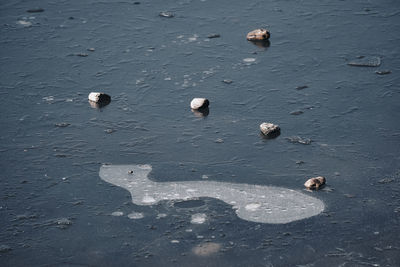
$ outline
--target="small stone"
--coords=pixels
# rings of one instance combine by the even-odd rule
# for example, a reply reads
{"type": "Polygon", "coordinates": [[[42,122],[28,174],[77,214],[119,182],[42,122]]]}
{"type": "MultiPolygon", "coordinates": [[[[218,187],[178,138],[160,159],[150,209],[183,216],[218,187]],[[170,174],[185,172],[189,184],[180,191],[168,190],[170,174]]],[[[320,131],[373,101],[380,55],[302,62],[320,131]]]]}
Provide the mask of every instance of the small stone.
{"type": "Polygon", "coordinates": [[[326,181],[325,177],[321,176],[317,176],[319,177],[315,177],[311,178],[305,182],[304,186],[308,189],[313,190],[317,190],[324,185],[325,185],[326,181]]]}
{"type": "Polygon", "coordinates": [[[304,113],[304,112],[300,110],[298,110],[290,112],[290,115],[300,115],[304,113]]]}
{"type": "Polygon", "coordinates": [[[285,138],[290,142],[293,143],[297,143],[307,145],[311,144],[312,140],[308,138],[302,138],[298,136],[291,136],[293,137],[289,137],[285,138]]]}
{"type": "Polygon", "coordinates": [[[112,98],[108,95],[104,93],[96,92],[91,92],[88,97],[89,101],[91,101],[97,103],[110,103],[111,99],[112,98]]]}
{"type": "Polygon", "coordinates": [[[12,250],[10,246],[6,245],[0,245],[0,253],[2,253],[7,252],[12,250]]]}
{"type": "Polygon", "coordinates": [[[220,37],[220,34],[212,34],[208,36],[209,39],[218,38],[220,37]]]}
{"type": "Polygon", "coordinates": [[[72,225],[72,221],[70,219],[66,218],[60,218],[55,221],[55,223],[59,229],[65,229],[72,225]]]}
{"type": "Polygon", "coordinates": [[[64,128],[69,126],[71,124],[69,123],[64,122],[60,123],[56,123],[55,126],[57,127],[64,128]]]}
{"type": "Polygon", "coordinates": [[[298,90],[302,90],[308,88],[308,86],[306,85],[302,85],[304,86],[297,86],[296,89],[298,90]]]}
{"type": "Polygon", "coordinates": [[[270,37],[270,33],[268,30],[264,29],[260,28],[262,29],[257,29],[252,31],[247,34],[247,40],[252,41],[261,41],[268,40],[270,37]]]}
{"type": "Polygon", "coordinates": [[[107,132],[106,133],[110,134],[116,131],[113,129],[107,129],[103,131],[107,132]]]}
{"type": "Polygon", "coordinates": [[[268,137],[275,137],[279,135],[280,133],[280,127],[271,123],[270,123],[265,122],[260,125],[260,129],[263,135],[264,135],[268,137]]]}
{"type": "Polygon", "coordinates": [[[171,12],[167,11],[163,11],[159,13],[159,16],[169,18],[173,18],[174,16],[175,15],[171,12]]]}
{"type": "Polygon", "coordinates": [[[39,13],[44,11],[44,9],[42,8],[35,8],[31,9],[28,9],[27,12],[30,13],[39,13]]]}
{"type": "Polygon", "coordinates": [[[70,219],[66,218],[59,218],[61,219],[57,219],[56,222],[58,225],[72,225],[72,221],[70,219]]]}
{"type": "Polygon", "coordinates": [[[385,178],[378,181],[380,184],[387,184],[392,182],[395,180],[392,178],[385,178]]]}
{"type": "Polygon", "coordinates": [[[205,98],[194,98],[191,102],[190,104],[191,108],[195,110],[208,107],[209,105],[209,100],[205,98]]]}
{"type": "Polygon", "coordinates": [[[228,79],[224,79],[223,82],[227,84],[231,84],[233,81],[228,79]]]}
{"type": "Polygon", "coordinates": [[[381,71],[376,71],[375,73],[379,75],[384,75],[391,74],[391,71],[389,70],[385,70],[381,71]]]}

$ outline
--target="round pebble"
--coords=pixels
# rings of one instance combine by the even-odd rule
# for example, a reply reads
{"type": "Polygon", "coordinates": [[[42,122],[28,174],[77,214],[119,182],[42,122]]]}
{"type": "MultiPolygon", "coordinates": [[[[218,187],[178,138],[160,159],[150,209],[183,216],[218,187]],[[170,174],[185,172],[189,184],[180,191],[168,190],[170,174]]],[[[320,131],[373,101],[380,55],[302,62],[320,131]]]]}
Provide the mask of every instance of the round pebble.
{"type": "Polygon", "coordinates": [[[280,128],[279,126],[272,123],[269,123],[265,122],[260,125],[260,129],[263,134],[264,135],[268,137],[275,137],[279,135],[280,133],[280,128]]]}
{"type": "Polygon", "coordinates": [[[257,29],[252,31],[247,34],[247,40],[252,41],[261,41],[268,40],[270,37],[270,32],[266,29],[264,29],[260,28],[262,29],[257,29]]]}
{"type": "Polygon", "coordinates": [[[319,177],[314,177],[307,180],[304,185],[307,189],[313,190],[317,190],[324,185],[325,185],[326,181],[326,178],[322,176],[317,176],[319,177]]]}
{"type": "Polygon", "coordinates": [[[205,98],[194,98],[191,102],[190,104],[191,108],[195,110],[208,107],[209,105],[209,100],[205,98]]]}

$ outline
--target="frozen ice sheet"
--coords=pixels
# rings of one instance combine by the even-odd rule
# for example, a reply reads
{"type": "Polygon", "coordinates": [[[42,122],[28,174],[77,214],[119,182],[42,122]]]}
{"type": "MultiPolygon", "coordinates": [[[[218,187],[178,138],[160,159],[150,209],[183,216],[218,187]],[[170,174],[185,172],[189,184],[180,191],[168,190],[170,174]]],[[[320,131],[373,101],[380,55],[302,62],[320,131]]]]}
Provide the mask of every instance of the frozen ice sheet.
{"type": "Polygon", "coordinates": [[[186,200],[203,197],[209,197],[221,200],[230,205],[235,209],[237,215],[242,219],[255,222],[277,224],[287,223],[317,215],[324,210],[324,204],[321,200],[293,190],[279,187],[231,183],[224,182],[206,181],[166,182],[155,182],[150,180],[148,176],[152,169],[151,165],[104,165],[100,168],[99,175],[103,180],[128,190],[132,196],[132,202],[137,205],[152,205],[164,200],[186,200]]]}

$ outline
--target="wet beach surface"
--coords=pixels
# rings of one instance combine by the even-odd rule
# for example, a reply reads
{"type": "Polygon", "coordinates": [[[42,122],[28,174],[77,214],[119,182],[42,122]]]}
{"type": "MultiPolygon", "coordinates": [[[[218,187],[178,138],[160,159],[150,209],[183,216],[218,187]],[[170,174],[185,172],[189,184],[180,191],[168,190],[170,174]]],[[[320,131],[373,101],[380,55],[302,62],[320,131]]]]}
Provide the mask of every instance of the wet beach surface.
{"type": "Polygon", "coordinates": [[[7,266],[362,266],[400,266],[399,220],[400,210],[400,75],[400,3],[396,1],[257,1],[160,1],[6,1],[0,4],[0,95],[2,100],[0,138],[0,266],[7,266]],[[224,202],[211,198],[203,198],[187,201],[165,201],[149,206],[134,205],[129,191],[104,181],[98,176],[102,164],[152,164],[150,179],[159,182],[210,181],[283,187],[301,192],[325,202],[325,210],[317,216],[284,224],[265,224],[243,220],[224,202]],[[270,43],[254,44],[245,39],[249,31],[266,26],[271,30],[270,43]],[[100,109],[89,105],[87,97],[91,91],[103,91],[112,96],[112,103],[100,109]],[[210,100],[209,115],[204,117],[191,111],[189,105],[193,97],[206,97],[210,100]],[[306,192],[303,185],[307,178],[320,175],[327,177],[327,185],[319,192],[306,192]],[[265,139],[258,133],[261,122],[271,122],[280,126],[281,134],[273,139],[265,139]],[[361,62],[372,66],[356,66],[361,62]]]}

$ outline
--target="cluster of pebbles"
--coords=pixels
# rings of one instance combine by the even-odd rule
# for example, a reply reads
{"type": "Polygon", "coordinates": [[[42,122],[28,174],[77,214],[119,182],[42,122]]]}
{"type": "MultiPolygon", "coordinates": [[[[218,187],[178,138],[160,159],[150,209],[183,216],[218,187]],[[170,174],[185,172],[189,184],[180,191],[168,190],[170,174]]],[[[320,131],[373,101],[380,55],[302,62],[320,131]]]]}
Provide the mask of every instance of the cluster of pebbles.
{"type": "MultiPolygon", "coordinates": [[[[196,116],[201,117],[207,116],[209,112],[209,107],[210,101],[206,98],[193,98],[190,104],[190,107],[192,111],[196,116]]],[[[111,102],[111,97],[107,94],[100,92],[91,92],[88,97],[90,105],[95,108],[100,108],[107,105],[111,102]]],[[[275,138],[280,135],[281,130],[279,126],[270,122],[264,122],[259,125],[262,136],[268,139],[275,138]]],[[[268,41],[271,35],[267,29],[260,28],[252,31],[248,33],[246,37],[248,41],[257,42],[263,42],[268,41]]],[[[326,182],[325,177],[320,176],[314,177],[307,180],[304,185],[307,189],[312,190],[317,190],[324,186],[326,182]]],[[[159,16],[168,17],[173,17],[173,14],[169,12],[161,12],[159,16]]]]}

